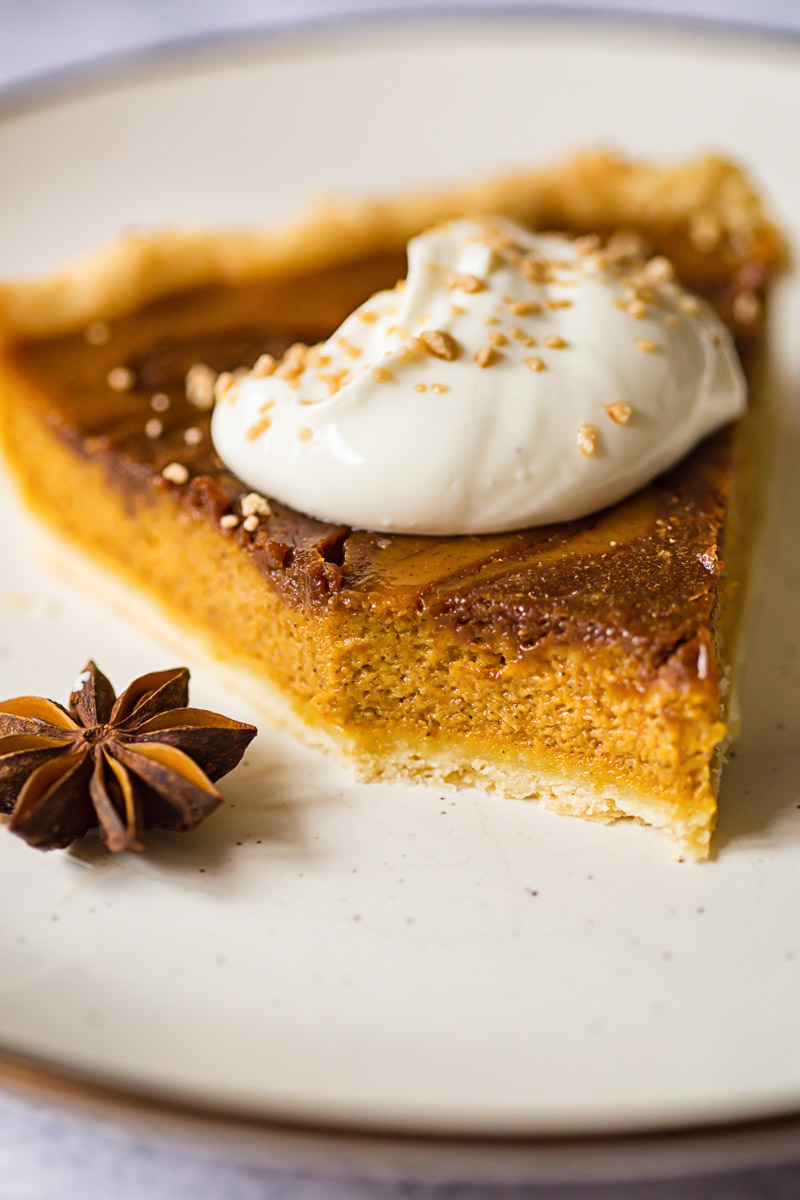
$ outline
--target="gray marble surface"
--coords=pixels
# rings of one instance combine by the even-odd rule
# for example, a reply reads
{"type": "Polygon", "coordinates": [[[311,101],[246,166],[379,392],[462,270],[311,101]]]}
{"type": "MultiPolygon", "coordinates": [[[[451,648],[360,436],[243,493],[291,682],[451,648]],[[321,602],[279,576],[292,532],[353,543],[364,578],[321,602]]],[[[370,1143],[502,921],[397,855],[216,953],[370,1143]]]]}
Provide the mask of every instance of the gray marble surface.
{"type": "MultiPolygon", "coordinates": [[[[796,1165],[669,1182],[574,1187],[502,1188],[369,1183],[304,1177],[188,1152],[163,1140],[155,1142],[124,1126],[7,1093],[0,1093],[0,1200],[197,1200],[408,1200],[605,1200],[796,1200],[800,1195],[800,1146],[796,1165]]],[[[130,49],[143,48],[184,37],[313,19],[332,14],[415,8],[413,0],[189,0],[0,0],[0,88],[17,86],[41,74],[130,49]]],[[[778,30],[800,32],[800,3],[796,0],[621,0],[607,5],[598,0],[564,1],[561,6],[732,21],[778,30]]],[[[492,7],[472,0],[443,0],[440,9],[492,7]]],[[[518,7],[536,7],[529,0],[518,7]]]]}

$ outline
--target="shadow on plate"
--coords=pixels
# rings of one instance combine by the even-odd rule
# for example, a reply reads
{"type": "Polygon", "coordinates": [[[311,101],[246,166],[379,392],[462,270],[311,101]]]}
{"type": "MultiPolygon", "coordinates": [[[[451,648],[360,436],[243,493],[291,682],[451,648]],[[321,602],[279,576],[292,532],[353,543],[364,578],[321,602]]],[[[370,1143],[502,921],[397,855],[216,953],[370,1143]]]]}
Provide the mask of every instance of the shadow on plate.
{"type": "MultiPolygon", "coordinates": [[[[307,771],[298,770],[297,757],[314,753],[294,745],[286,735],[267,730],[260,734],[237,769],[218,784],[224,800],[217,810],[193,831],[183,834],[157,829],[149,830],[146,835],[146,860],[151,867],[170,872],[204,872],[218,874],[232,863],[236,848],[257,845],[262,847],[266,858],[273,859],[285,852],[296,858],[306,840],[303,811],[326,796],[324,787],[315,783],[322,775],[315,763],[310,762],[307,771]],[[303,780],[303,788],[298,790],[298,780],[303,780]]],[[[70,856],[84,864],[95,867],[108,862],[112,857],[96,836],[88,836],[69,850],[70,856]]]]}
{"type": "MultiPolygon", "coordinates": [[[[800,812],[795,811],[800,805],[800,580],[800,434],[786,426],[776,432],[774,456],[775,469],[770,486],[772,493],[763,533],[764,544],[752,588],[752,614],[745,647],[739,694],[742,736],[724,771],[719,809],[720,820],[714,848],[718,851],[732,840],[758,834],[759,843],[769,839],[780,830],[780,839],[800,840],[800,812]]],[[[792,412],[800,386],[792,382],[782,403],[783,411],[792,412]]]]}

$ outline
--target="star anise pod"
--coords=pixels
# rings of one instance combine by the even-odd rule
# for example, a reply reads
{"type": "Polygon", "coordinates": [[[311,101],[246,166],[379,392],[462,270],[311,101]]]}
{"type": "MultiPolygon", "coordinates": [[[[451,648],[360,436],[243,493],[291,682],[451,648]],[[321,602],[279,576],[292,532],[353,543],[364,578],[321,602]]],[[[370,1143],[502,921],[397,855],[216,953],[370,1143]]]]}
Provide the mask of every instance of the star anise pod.
{"type": "Polygon", "coordinates": [[[187,707],[189,672],[183,667],[142,675],[117,698],[110,682],[91,661],[76,681],[67,709],[52,700],[27,695],[0,703],[0,811],[10,813],[9,828],[35,847],[43,849],[63,848],[96,826],[110,850],[143,849],[142,831],[155,826],[182,831],[192,829],[219,805],[221,797],[213,782],[236,767],[257,728],[208,711],[187,707]]]}

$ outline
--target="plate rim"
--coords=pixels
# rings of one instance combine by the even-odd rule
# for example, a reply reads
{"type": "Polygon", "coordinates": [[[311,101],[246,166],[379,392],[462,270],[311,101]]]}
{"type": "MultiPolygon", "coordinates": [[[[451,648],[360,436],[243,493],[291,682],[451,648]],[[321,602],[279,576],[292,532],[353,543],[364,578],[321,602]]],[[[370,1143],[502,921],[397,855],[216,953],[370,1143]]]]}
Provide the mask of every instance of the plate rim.
{"type": "MultiPolygon", "coordinates": [[[[557,1182],[598,1182],[597,1167],[608,1180],[674,1175],[679,1154],[680,1174],[758,1164],[770,1152],[770,1163],[800,1155],[800,1104],[778,1113],[716,1121],[645,1125],[638,1129],[592,1133],[506,1133],[428,1129],[359,1120],[309,1118],[272,1111],[252,1112],[174,1094],[159,1094],[158,1089],[64,1064],[0,1041],[0,1087],[12,1092],[150,1127],[184,1129],[197,1144],[210,1133],[243,1150],[246,1158],[297,1163],[299,1152],[330,1174],[366,1170],[369,1179],[383,1175],[382,1156],[389,1149],[394,1159],[386,1177],[396,1178],[396,1162],[416,1164],[415,1178],[453,1177],[453,1168],[466,1161],[466,1180],[480,1181],[471,1149],[492,1166],[506,1165],[485,1180],[530,1181],[557,1182]],[[694,1162],[686,1153],[694,1147],[694,1162]]],[[[501,32],[514,22],[561,31],[590,24],[607,36],[620,32],[647,39],[661,31],[688,45],[712,45],[719,54],[733,48],[755,58],[764,53],[800,59],[800,30],[779,28],[752,20],[659,13],[634,13],[611,5],[594,7],[579,3],[566,9],[550,1],[525,9],[512,1],[443,10],[428,0],[412,7],[397,2],[376,12],[365,7],[342,14],[322,14],[254,23],[240,28],[179,36],[77,60],[65,66],[35,71],[0,87],[0,122],[120,87],[135,87],[150,80],[177,78],[222,64],[228,55],[255,62],[304,55],[323,35],[374,34],[390,26],[405,27],[425,21],[465,29],[490,20],[501,32]]]]}
{"type": "Polygon", "coordinates": [[[0,1045],[0,1087],[19,1095],[121,1122],[156,1135],[168,1131],[211,1153],[221,1142],[240,1159],[280,1168],[288,1165],[336,1176],[397,1179],[399,1171],[414,1179],[455,1182],[556,1183],[620,1182],[742,1169],[796,1159],[800,1146],[800,1109],[786,1114],[667,1128],[656,1127],[621,1133],[571,1134],[484,1134],[396,1128],[274,1114],[249,1113],[192,1099],[160,1096],[142,1086],[120,1083],[0,1045]]]}
{"type": "Polygon", "coordinates": [[[433,0],[409,4],[396,0],[377,11],[368,7],[368,0],[360,0],[359,7],[344,13],[323,13],[255,22],[235,28],[180,35],[143,43],[133,48],[103,52],[56,67],[38,69],[0,86],[0,121],[101,92],[115,83],[129,87],[149,77],[172,77],[204,69],[230,53],[256,60],[294,53],[302,54],[311,40],[322,35],[378,31],[382,28],[434,21],[441,26],[467,26],[488,21],[507,27],[513,23],[562,29],[590,23],[607,32],[620,31],[635,36],[671,33],[682,40],[703,39],[720,47],[720,34],[728,45],[746,48],[751,56],[761,51],[796,57],[800,48],[800,28],[785,28],[746,18],[704,16],[678,12],[634,12],[609,3],[596,6],[579,1],[566,7],[552,0],[525,7],[517,0],[480,1],[466,8],[442,8],[433,0]]]}

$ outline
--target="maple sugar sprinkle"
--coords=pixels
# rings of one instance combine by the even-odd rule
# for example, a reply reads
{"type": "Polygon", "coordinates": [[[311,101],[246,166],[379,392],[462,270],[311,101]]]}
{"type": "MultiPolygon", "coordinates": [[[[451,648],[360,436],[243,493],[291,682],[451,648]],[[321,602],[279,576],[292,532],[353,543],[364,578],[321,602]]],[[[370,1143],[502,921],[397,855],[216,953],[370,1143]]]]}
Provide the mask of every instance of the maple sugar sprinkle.
{"type": "Polygon", "coordinates": [[[372,376],[375,381],[380,383],[389,382],[393,379],[391,372],[387,369],[381,366],[377,366],[372,369],[372,376]]]}
{"type": "Polygon", "coordinates": [[[439,330],[425,330],[420,336],[421,341],[429,352],[436,357],[448,361],[454,361],[458,355],[458,344],[450,333],[439,330]]]}
{"type": "Polygon", "coordinates": [[[621,426],[627,425],[630,420],[632,413],[632,408],[630,404],[620,401],[604,406],[605,411],[612,421],[621,426]]]}
{"type": "Polygon", "coordinates": [[[189,474],[187,467],[181,463],[174,461],[164,466],[161,471],[162,478],[179,486],[188,482],[189,474]]]}
{"type": "Polygon", "coordinates": [[[546,363],[539,356],[531,356],[524,359],[525,365],[532,371],[537,373],[546,370],[546,363]]]}
{"type": "Polygon", "coordinates": [[[753,291],[748,289],[737,294],[733,302],[733,314],[736,320],[745,325],[750,325],[756,322],[761,312],[761,302],[757,294],[753,291]]]}
{"type": "Polygon", "coordinates": [[[663,256],[656,256],[648,261],[643,269],[643,273],[648,282],[655,284],[671,282],[675,277],[675,270],[671,261],[667,258],[663,256]]]}
{"type": "Polygon", "coordinates": [[[217,374],[211,367],[203,363],[196,363],[189,368],[185,380],[185,394],[190,403],[201,410],[210,410],[214,403],[214,390],[217,374]]]}
{"type": "Polygon", "coordinates": [[[259,520],[257,515],[253,514],[244,519],[242,523],[242,528],[246,531],[251,533],[256,531],[259,526],[259,520]]]}
{"type": "Polygon", "coordinates": [[[87,326],[84,335],[87,342],[92,345],[103,345],[107,343],[110,337],[108,326],[102,322],[94,322],[87,326]]]}
{"type": "Polygon", "coordinates": [[[224,514],[219,521],[220,527],[226,530],[231,530],[235,528],[239,525],[239,517],[235,514],[224,514]]]}
{"type": "Polygon", "coordinates": [[[272,354],[263,353],[256,361],[252,369],[252,373],[255,378],[265,378],[271,376],[274,372],[277,365],[276,360],[272,354]]]}
{"type": "Polygon", "coordinates": [[[541,305],[536,301],[522,301],[510,299],[505,300],[507,309],[511,315],[518,316],[534,315],[541,312],[541,305]]]}
{"type": "Polygon", "coordinates": [[[354,359],[361,357],[362,353],[361,349],[356,346],[343,337],[337,337],[337,344],[349,358],[354,359]]]}
{"type": "Polygon", "coordinates": [[[493,365],[497,359],[497,354],[495,348],[490,344],[485,344],[479,348],[474,357],[475,363],[482,368],[487,368],[493,365]]]}
{"type": "Polygon", "coordinates": [[[543,339],[543,345],[552,349],[558,349],[567,348],[568,344],[563,338],[558,335],[549,335],[543,339]]]}
{"type": "Polygon", "coordinates": [[[108,372],[107,381],[109,386],[112,390],[122,392],[131,390],[134,386],[135,382],[135,376],[132,370],[124,366],[118,366],[113,368],[108,372]]]}
{"type": "Polygon", "coordinates": [[[265,415],[247,429],[246,438],[251,441],[255,440],[270,428],[272,422],[270,417],[265,415]]]}
{"type": "Polygon", "coordinates": [[[485,289],[486,285],[485,281],[472,274],[463,274],[451,273],[446,276],[444,282],[445,287],[451,290],[462,290],[467,293],[476,293],[485,289]]]}
{"type": "Polygon", "coordinates": [[[650,339],[644,338],[635,338],[635,346],[641,351],[645,353],[652,354],[658,352],[660,348],[659,344],[650,339]]]}
{"type": "Polygon", "coordinates": [[[588,457],[596,454],[598,446],[598,440],[599,436],[597,428],[593,425],[589,423],[584,423],[579,426],[577,432],[577,440],[579,448],[582,454],[588,457]]]}
{"type": "Polygon", "coordinates": [[[274,371],[275,377],[290,381],[298,379],[305,369],[308,347],[301,343],[295,343],[286,352],[283,359],[274,371]]]}

